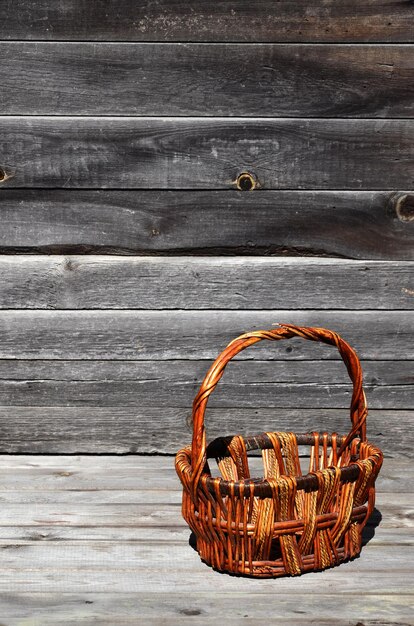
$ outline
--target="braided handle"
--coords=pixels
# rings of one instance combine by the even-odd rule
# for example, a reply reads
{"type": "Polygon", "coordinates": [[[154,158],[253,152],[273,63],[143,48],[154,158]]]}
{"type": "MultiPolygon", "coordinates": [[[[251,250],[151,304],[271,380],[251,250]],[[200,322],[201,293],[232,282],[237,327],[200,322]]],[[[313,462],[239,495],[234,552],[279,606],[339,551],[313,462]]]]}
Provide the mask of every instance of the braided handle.
{"type": "Polygon", "coordinates": [[[264,339],[277,340],[291,338],[296,336],[315,341],[319,341],[336,346],[347,368],[350,378],[353,383],[353,392],[350,409],[352,427],[338,454],[340,454],[355,436],[359,436],[363,442],[366,438],[366,422],[367,410],[365,394],[362,387],[362,373],[359,359],[355,352],[337,333],[323,328],[301,327],[290,324],[280,324],[279,328],[266,331],[255,331],[246,333],[233,340],[217,358],[209,369],[193,402],[193,426],[192,455],[193,485],[197,484],[204,467],[206,458],[206,436],[204,422],[204,416],[209,396],[214,390],[222,376],[227,363],[242,350],[264,339]]]}

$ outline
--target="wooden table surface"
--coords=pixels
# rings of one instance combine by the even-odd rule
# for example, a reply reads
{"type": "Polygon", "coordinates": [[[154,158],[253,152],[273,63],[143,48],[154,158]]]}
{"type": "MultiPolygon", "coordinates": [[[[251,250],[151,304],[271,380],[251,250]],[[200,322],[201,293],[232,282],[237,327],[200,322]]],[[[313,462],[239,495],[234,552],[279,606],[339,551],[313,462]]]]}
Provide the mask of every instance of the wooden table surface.
{"type": "Polygon", "coordinates": [[[203,564],[189,542],[190,533],[180,514],[180,486],[174,471],[172,457],[114,456],[10,456],[0,456],[0,570],[0,622],[2,626],[24,626],[106,624],[249,624],[272,623],[290,626],[316,624],[343,626],[404,626],[414,623],[413,471],[408,460],[386,458],[378,484],[377,509],[366,533],[368,541],[360,558],[329,571],[273,580],[256,580],[219,574],[203,564]]]}

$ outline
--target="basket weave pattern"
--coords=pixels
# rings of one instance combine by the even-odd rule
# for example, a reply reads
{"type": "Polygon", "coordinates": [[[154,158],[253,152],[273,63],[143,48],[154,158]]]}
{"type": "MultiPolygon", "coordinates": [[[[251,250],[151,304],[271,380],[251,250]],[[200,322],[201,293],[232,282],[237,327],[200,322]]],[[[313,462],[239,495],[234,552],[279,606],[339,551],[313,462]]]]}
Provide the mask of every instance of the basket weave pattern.
{"type": "Polygon", "coordinates": [[[337,334],[326,329],[301,327],[285,324],[276,329],[246,333],[231,342],[210,368],[193,403],[193,444],[181,450],[176,456],[176,469],[183,486],[183,516],[194,533],[201,559],[218,570],[260,577],[299,575],[303,572],[328,568],[360,554],[362,539],[362,531],[373,510],[375,501],[375,481],[382,463],[382,452],[366,440],[366,422],[367,410],[359,359],[350,346],[337,334]],[[354,387],[350,410],[352,427],[347,436],[315,432],[297,435],[291,432],[271,432],[249,437],[235,436],[218,438],[206,446],[204,416],[208,399],[218,383],[229,360],[245,348],[264,339],[275,341],[296,336],[335,345],[343,358],[354,387]],[[255,479],[250,476],[248,451],[261,449],[263,465],[263,476],[255,479]],[[298,445],[309,446],[309,473],[302,475],[298,445]],[[212,477],[208,459],[216,460],[221,477],[212,477]]]}

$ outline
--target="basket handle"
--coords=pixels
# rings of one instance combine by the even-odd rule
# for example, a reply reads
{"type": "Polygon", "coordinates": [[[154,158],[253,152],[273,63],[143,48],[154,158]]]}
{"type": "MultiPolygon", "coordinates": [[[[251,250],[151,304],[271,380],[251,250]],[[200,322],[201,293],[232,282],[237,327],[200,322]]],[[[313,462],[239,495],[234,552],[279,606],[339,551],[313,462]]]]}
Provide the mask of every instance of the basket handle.
{"type": "Polygon", "coordinates": [[[204,421],[205,412],[209,396],[214,390],[222,376],[227,363],[236,355],[244,349],[264,339],[272,340],[288,339],[296,336],[314,341],[318,341],[336,346],[347,368],[350,378],[353,383],[353,392],[350,409],[350,415],[352,426],[338,453],[338,457],[354,437],[359,436],[363,442],[366,438],[366,424],[367,408],[365,394],[362,387],[362,372],[358,356],[348,343],[343,340],[337,333],[323,328],[301,327],[290,324],[280,324],[278,328],[266,331],[254,331],[243,334],[232,341],[216,359],[208,371],[194,400],[193,405],[192,473],[193,485],[198,483],[206,461],[206,437],[204,421]]]}

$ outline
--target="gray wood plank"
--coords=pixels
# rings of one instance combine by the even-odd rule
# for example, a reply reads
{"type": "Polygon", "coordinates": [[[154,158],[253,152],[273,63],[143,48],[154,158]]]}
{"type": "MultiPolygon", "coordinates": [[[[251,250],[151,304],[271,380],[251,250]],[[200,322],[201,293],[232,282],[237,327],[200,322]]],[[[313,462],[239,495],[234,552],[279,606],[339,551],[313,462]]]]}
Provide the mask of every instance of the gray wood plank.
{"type": "Polygon", "coordinates": [[[10,116],[0,118],[0,130],[3,148],[3,185],[10,187],[69,188],[235,189],[238,175],[247,170],[254,174],[261,189],[412,189],[414,182],[414,120],[277,119],[215,118],[136,118],[34,117],[10,116]]]}
{"type": "MultiPolygon", "coordinates": [[[[158,542],[161,549],[167,549],[170,543],[181,544],[187,548],[189,540],[189,529],[183,522],[182,526],[170,526],[166,525],[161,528],[152,526],[138,527],[134,526],[126,527],[115,526],[111,527],[57,526],[57,524],[28,526],[0,526],[0,539],[8,544],[15,544],[41,542],[57,542],[67,541],[80,550],[83,545],[92,541],[107,542],[133,542],[142,544],[158,542]]],[[[398,545],[403,546],[413,546],[413,529],[409,527],[386,528],[381,525],[381,533],[377,533],[368,541],[377,547],[398,545]]],[[[367,535],[371,536],[376,528],[376,522],[368,522],[367,535]]],[[[55,492],[58,498],[54,505],[67,504],[60,492],[55,492]]],[[[106,505],[106,497],[100,499],[101,508],[106,505]]],[[[26,505],[31,506],[32,500],[28,496],[26,505]]],[[[92,501],[97,499],[93,493],[89,492],[92,501]]],[[[75,500],[76,492],[73,492],[71,501],[75,500]]],[[[53,497],[53,493],[47,492],[46,496],[53,497]]],[[[83,495],[81,491],[79,495],[81,499],[83,495]]]]}
{"type": "MultiPolygon", "coordinates": [[[[199,562],[199,557],[189,545],[171,542],[168,546],[158,546],[156,542],[151,542],[146,545],[141,545],[137,542],[122,542],[110,544],[97,542],[85,543],[80,548],[67,542],[61,544],[55,543],[42,544],[42,542],[23,543],[17,545],[0,542],[2,557],[0,565],[0,572],[5,573],[11,568],[26,571],[35,565],[41,576],[41,571],[56,572],[61,575],[67,570],[78,570],[82,572],[101,570],[107,567],[114,575],[116,571],[132,574],[145,571],[149,577],[158,575],[168,568],[174,569],[175,577],[180,574],[190,578],[192,573],[201,573],[207,566],[199,562]]],[[[372,571],[383,573],[390,569],[403,573],[412,571],[410,562],[414,555],[414,546],[381,546],[367,544],[355,567],[360,574],[372,571]]],[[[408,579],[400,593],[414,593],[413,583],[408,579]]],[[[145,576],[140,575],[141,579],[137,586],[137,591],[145,591],[145,576]]],[[[180,507],[176,507],[176,514],[180,516],[180,507]]],[[[342,569],[352,569],[352,562],[350,567],[346,565],[342,569]]],[[[10,514],[14,513],[14,507],[10,506],[10,514]]],[[[118,507],[120,512],[127,507],[118,507]]]]}
{"type": "MultiPolygon", "coordinates": [[[[210,361],[124,361],[0,361],[0,406],[91,406],[153,407],[155,397],[158,405],[166,408],[183,407],[187,412],[210,365],[210,361]]],[[[352,389],[345,367],[340,361],[266,362],[235,361],[228,366],[226,374],[209,402],[210,406],[220,408],[234,407],[243,408],[349,408],[352,389]]],[[[374,409],[410,409],[414,407],[414,364],[401,361],[367,361],[362,363],[365,374],[365,389],[369,406],[374,409]]]]}
{"type": "Polygon", "coordinates": [[[409,45],[342,45],[219,44],[212,46],[201,44],[151,44],[7,42],[0,44],[0,81],[2,85],[0,104],[2,115],[178,115],[272,117],[372,117],[389,118],[414,117],[414,48],[409,45]]]}
{"type": "MultiPolygon", "coordinates": [[[[58,544],[43,544],[38,542],[33,545],[2,549],[2,565],[0,569],[4,574],[0,579],[0,592],[6,593],[17,586],[21,592],[59,592],[74,593],[113,592],[158,593],[161,598],[165,591],[172,593],[181,590],[184,583],[189,593],[215,593],[219,584],[221,591],[237,591],[257,594],[274,591],[275,581],[271,579],[255,580],[222,575],[212,570],[201,562],[197,553],[187,545],[160,546],[156,543],[143,547],[128,543],[123,545],[84,546],[80,549],[65,542],[58,544]]],[[[413,594],[412,574],[412,546],[372,546],[368,544],[364,549],[360,558],[324,573],[312,573],[301,578],[301,592],[308,594],[326,593],[327,584],[333,589],[332,597],[337,598],[338,585],[345,596],[363,590],[368,595],[382,593],[395,596],[413,594]]],[[[281,578],[277,583],[278,593],[297,596],[297,581],[291,578],[281,578]]]]}
{"type": "Polygon", "coordinates": [[[123,0],[121,12],[117,1],[111,0],[81,4],[75,0],[66,0],[64,5],[46,0],[4,0],[2,7],[3,18],[0,25],[0,39],[18,39],[75,40],[162,41],[239,41],[253,42],[262,41],[347,41],[351,42],[382,41],[413,41],[412,19],[413,15],[411,3],[397,0],[368,0],[362,4],[356,0],[321,0],[273,3],[267,0],[249,4],[241,0],[225,0],[215,4],[205,0],[189,1],[161,0],[155,3],[138,3],[131,0],[123,0]]]}
{"type": "MultiPolygon", "coordinates": [[[[246,331],[276,327],[280,321],[307,326],[319,326],[333,329],[344,337],[357,351],[362,360],[410,360],[414,358],[414,347],[411,341],[414,322],[413,313],[405,311],[291,311],[279,310],[257,311],[92,311],[7,310],[0,312],[0,359],[38,359],[127,360],[214,359],[232,339],[246,331]]],[[[240,359],[278,360],[329,359],[338,360],[339,353],[331,346],[296,338],[288,341],[264,342],[239,354],[240,359]]]]}
{"type": "Polygon", "coordinates": [[[355,623],[363,618],[365,624],[370,625],[372,615],[376,615],[376,626],[396,626],[396,620],[404,620],[399,626],[411,624],[413,595],[370,595],[366,597],[360,592],[345,597],[346,610],[341,610],[341,617],[338,617],[338,606],[329,593],[320,593],[315,599],[304,593],[282,597],[271,592],[255,595],[217,591],[214,597],[178,592],[164,593],[161,601],[158,593],[89,593],[86,599],[84,594],[62,593],[3,593],[0,597],[0,607],[3,614],[8,616],[7,625],[21,626],[23,619],[37,619],[36,624],[54,626],[58,623],[67,626],[77,626],[81,623],[87,623],[112,626],[116,624],[124,625],[145,623],[179,625],[183,623],[211,625],[223,620],[229,625],[239,626],[241,621],[245,624],[254,625],[260,619],[269,624],[282,624],[275,615],[283,614],[283,623],[289,626],[308,625],[317,601],[319,620],[314,619],[315,624],[327,623],[337,626],[349,626],[351,620],[355,623]]]}
{"type": "MultiPolygon", "coordinates": [[[[2,252],[41,251],[54,254],[64,252],[112,252],[124,254],[141,253],[177,253],[258,255],[335,255],[366,259],[414,259],[414,222],[412,218],[413,194],[377,192],[350,192],[264,191],[248,193],[233,191],[198,191],[92,190],[24,190],[3,188],[0,209],[2,227],[0,231],[0,248],[2,252]]],[[[30,287],[25,280],[26,289],[30,294],[30,287]]],[[[370,296],[368,289],[363,300],[370,296]]],[[[382,297],[376,288],[376,297],[382,297]]]]}
{"type": "MultiPolygon", "coordinates": [[[[225,583],[222,575],[209,569],[199,561],[198,555],[189,546],[188,549],[195,554],[191,557],[197,560],[198,571],[182,572],[175,572],[172,558],[166,559],[163,570],[142,573],[145,560],[138,563],[135,571],[109,568],[104,560],[97,569],[80,569],[77,565],[74,549],[73,567],[69,569],[38,569],[34,575],[33,569],[10,571],[0,579],[0,593],[9,593],[17,587],[24,593],[104,593],[157,594],[159,600],[167,593],[181,592],[185,585],[187,597],[203,594],[216,595],[218,587],[230,593],[256,594],[261,595],[266,591],[274,594],[275,580],[269,579],[264,584],[262,580],[238,579],[227,575],[225,583]]],[[[372,556],[367,556],[365,561],[372,566],[361,571],[357,568],[362,559],[325,573],[312,573],[301,578],[302,592],[312,598],[308,611],[317,604],[317,594],[326,590],[328,583],[331,588],[341,588],[341,598],[346,602],[348,597],[353,597],[364,589],[364,596],[391,596],[412,595],[411,571],[408,567],[378,572],[372,565],[372,556]]],[[[277,580],[278,595],[289,593],[297,597],[297,581],[288,578],[277,580]]],[[[337,590],[331,597],[338,611],[337,590]]],[[[394,620],[389,626],[396,625],[394,620]]],[[[378,560],[382,559],[379,553],[378,560]]]]}
{"type": "MultiPolygon", "coordinates": [[[[138,494],[147,493],[155,498],[157,494],[170,493],[170,504],[178,503],[182,488],[174,468],[174,456],[146,455],[133,454],[121,456],[113,455],[63,455],[57,454],[39,455],[25,454],[13,455],[1,454],[0,459],[1,476],[0,491],[4,502],[29,503],[39,493],[38,503],[52,502],[54,497],[66,497],[68,502],[79,493],[79,503],[84,501],[80,492],[89,493],[92,498],[83,503],[97,503],[101,496],[103,502],[114,503],[122,493],[123,502],[136,503],[138,494]]],[[[378,495],[379,499],[377,503],[382,505],[393,500],[385,494],[414,494],[414,483],[409,479],[412,465],[411,459],[400,455],[395,458],[386,457],[377,480],[378,495]]],[[[261,459],[257,457],[250,457],[250,463],[258,476],[261,465],[261,459]]]]}
{"type": "Polygon", "coordinates": [[[167,259],[160,257],[78,256],[11,256],[0,256],[1,289],[0,294],[0,308],[45,309],[261,309],[280,307],[287,309],[412,309],[414,305],[414,262],[347,261],[342,259],[283,257],[275,258],[253,257],[176,257],[167,259]]]}
{"type": "MultiPolygon", "coordinates": [[[[177,400],[180,406],[186,387],[196,392],[211,363],[210,360],[135,361],[81,360],[28,360],[6,359],[0,361],[0,383],[54,382],[82,382],[86,384],[103,381],[140,383],[144,386],[159,383],[159,393],[164,385],[170,387],[169,393],[176,388],[178,395],[177,400]]],[[[334,386],[351,385],[345,366],[341,360],[333,361],[318,361],[314,360],[292,361],[232,360],[227,366],[225,374],[210,401],[223,390],[231,391],[232,387],[251,385],[253,394],[255,385],[313,384],[334,386]]],[[[407,363],[399,360],[360,360],[364,376],[364,387],[371,388],[378,387],[405,386],[410,387],[414,381],[414,373],[411,362],[407,363]]]]}
{"type": "MultiPolygon", "coordinates": [[[[60,382],[99,382],[103,380],[110,382],[130,382],[134,384],[140,381],[143,386],[158,383],[160,392],[163,385],[170,385],[170,391],[175,387],[179,393],[177,406],[182,406],[181,401],[186,386],[196,391],[211,364],[210,360],[134,361],[113,361],[99,360],[95,361],[77,360],[31,360],[4,359],[0,361],[0,381],[4,383],[13,382],[18,383],[55,381],[60,382]]],[[[226,373],[211,399],[223,389],[247,385],[258,385],[312,384],[338,386],[351,385],[346,369],[341,360],[333,361],[266,361],[256,360],[242,361],[234,358],[227,366],[226,373]]],[[[364,376],[364,387],[411,386],[414,380],[413,362],[396,361],[368,361],[360,360],[364,376]]]]}
{"type": "MultiPolygon", "coordinates": [[[[45,484],[41,486],[39,478],[32,486],[29,473],[26,473],[26,481],[22,484],[23,472],[18,482],[13,482],[12,470],[6,468],[0,487],[0,498],[6,509],[10,507],[22,512],[24,505],[34,505],[51,512],[53,505],[64,504],[68,514],[77,505],[91,505],[96,513],[104,503],[112,511],[118,506],[139,507],[147,511],[147,505],[174,507],[181,504],[182,489],[171,463],[166,472],[168,477],[162,489],[157,483],[157,488],[151,488],[152,482],[149,470],[144,472],[139,468],[132,466],[130,472],[135,481],[136,489],[110,489],[115,479],[111,479],[111,486],[102,480],[96,480],[97,468],[90,468],[91,477],[85,471],[80,479],[83,488],[87,482],[89,488],[82,489],[75,479],[71,481],[61,481],[59,490],[56,486],[58,472],[50,469],[48,473],[36,471],[44,476],[45,484]],[[147,483],[144,488],[140,487],[145,474],[147,483]],[[92,484],[100,486],[92,488],[92,484]]],[[[384,480],[379,480],[378,485],[382,495],[377,499],[377,505],[388,509],[395,493],[400,489],[399,501],[407,495],[401,480],[397,482],[388,480],[388,485],[392,485],[394,492],[384,492],[384,480]]],[[[406,545],[414,545],[414,539],[408,531],[400,537],[391,525],[383,538],[374,538],[373,542],[383,545],[397,543],[401,540],[406,545]]],[[[255,458],[258,469],[251,474],[259,477],[263,471],[261,458],[255,458]]],[[[175,535],[174,542],[188,541],[188,532],[175,535]]],[[[89,537],[79,535],[75,537],[72,532],[71,540],[88,541],[89,537]]],[[[123,475],[116,467],[117,473],[116,478],[121,488],[123,475]]],[[[118,536],[119,541],[129,541],[132,537],[128,534],[118,536]]],[[[134,540],[144,542],[149,540],[149,536],[142,537],[141,532],[134,540]]],[[[13,528],[6,517],[1,519],[6,528],[13,528]]],[[[78,474],[80,470],[76,470],[60,472],[60,474],[78,474]]],[[[388,473],[389,469],[388,465],[391,460],[387,459],[383,469],[388,473]]],[[[35,528],[39,523],[29,520],[22,525],[32,524],[35,528]]],[[[160,472],[162,468],[156,467],[154,471],[160,472]]],[[[172,541],[172,535],[164,541],[172,541]]],[[[111,539],[110,534],[102,540],[111,539]]],[[[57,537],[51,536],[50,540],[57,540],[57,537]]],[[[159,537],[154,535],[151,540],[155,540],[159,537]]],[[[184,529],[186,523],[181,519],[184,529]]],[[[98,469],[102,474],[102,465],[98,469]]],[[[7,538],[4,530],[3,539],[7,538]]],[[[400,463],[401,468],[405,469],[404,465],[400,463]]],[[[27,537],[23,540],[31,541],[27,537]]],[[[375,523],[374,518],[370,525],[375,523]]],[[[410,494],[413,499],[411,487],[410,494]]],[[[405,465],[409,462],[406,458],[405,465]]]]}
{"type": "MultiPolygon", "coordinates": [[[[86,453],[93,454],[126,454],[130,453],[151,454],[174,454],[181,448],[191,443],[191,407],[174,408],[155,405],[151,407],[93,407],[88,406],[28,407],[17,406],[0,408],[0,452],[8,454],[16,453],[43,454],[59,453],[66,454],[86,453]]],[[[283,431],[305,432],[314,430],[346,433],[349,429],[348,410],[326,409],[248,409],[235,407],[225,409],[209,408],[206,416],[207,432],[210,440],[220,436],[238,433],[251,434],[278,430],[283,431]]],[[[370,441],[380,446],[386,455],[398,458],[401,454],[410,458],[414,455],[413,436],[414,411],[371,409],[368,418],[368,436],[370,441]]]]}
{"type": "MultiPolygon", "coordinates": [[[[182,494],[181,485],[175,475],[174,489],[117,490],[97,491],[76,489],[68,490],[45,490],[40,487],[18,491],[13,488],[7,490],[1,485],[0,493],[1,501],[4,507],[18,512],[17,523],[25,505],[39,507],[49,515],[55,505],[63,505],[68,514],[72,515],[72,510],[79,505],[91,505],[91,518],[94,512],[99,512],[104,505],[112,512],[117,507],[128,511],[135,507],[139,510],[147,511],[150,504],[155,510],[158,506],[176,508],[181,506],[182,494]]],[[[148,533],[142,534],[141,529],[132,536],[132,532],[125,533],[121,532],[117,538],[119,542],[133,541],[144,543],[151,541],[182,543],[188,542],[189,535],[188,528],[183,519],[181,525],[177,523],[168,528],[180,531],[161,540],[159,530],[154,530],[152,536],[148,533]]],[[[397,529],[392,524],[388,527],[381,527],[381,535],[384,530],[384,537],[375,537],[371,541],[376,545],[394,545],[398,544],[414,546],[414,540],[409,525],[397,529]]],[[[91,538],[90,533],[82,537],[82,532],[77,534],[73,532],[67,535],[66,539],[72,542],[88,542],[91,538]]],[[[6,524],[2,529],[2,539],[11,539],[6,533],[22,527],[17,524],[13,526],[5,519],[6,524]]],[[[390,511],[386,498],[392,500],[393,493],[376,499],[378,507],[390,511]]],[[[23,524],[25,529],[28,525],[39,534],[37,523],[29,520],[28,524],[23,524]]],[[[21,538],[21,543],[33,543],[33,539],[27,536],[21,538]]],[[[43,540],[58,541],[58,535],[52,534],[43,540]]],[[[102,541],[113,540],[110,531],[106,537],[104,532],[102,541]]],[[[138,472],[135,476],[135,482],[142,480],[142,474],[138,472]]],[[[369,524],[371,528],[376,522],[374,518],[369,524]]],[[[149,529],[144,520],[142,529],[149,529]]],[[[95,530],[91,519],[91,525],[87,528],[95,530]]],[[[255,472],[254,476],[259,476],[261,472],[255,472]]]]}
{"type": "MultiPolygon", "coordinates": [[[[47,542],[56,543],[66,541],[81,551],[83,545],[96,541],[109,544],[113,542],[119,543],[132,542],[143,544],[158,542],[161,549],[168,550],[169,543],[188,545],[190,533],[187,525],[183,522],[182,526],[175,525],[171,526],[166,524],[161,528],[154,526],[131,526],[127,527],[113,526],[57,526],[57,524],[28,526],[0,526],[0,540],[9,545],[14,544],[47,542]]],[[[386,528],[381,524],[381,533],[376,531],[377,521],[368,522],[367,535],[372,536],[368,542],[373,546],[413,546],[412,532],[409,527],[386,528]]],[[[45,493],[52,505],[54,495],[56,496],[55,507],[65,505],[65,509],[69,502],[74,502],[77,492],[73,492],[72,498],[64,499],[65,492],[59,492],[45,493]]],[[[33,492],[26,492],[27,499],[26,503],[29,507],[35,499],[33,492]]],[[[88,492],[84,494],[80,492],[80,497],[89,495],[92,503],[99,498],[94,493],[88,492]]],[[[100,501],[100,508],[107,505],[106,491],[100,501]]],[[[72,492],[68,492],[69,497],[72,492]]]]}

